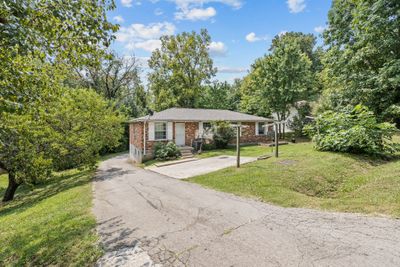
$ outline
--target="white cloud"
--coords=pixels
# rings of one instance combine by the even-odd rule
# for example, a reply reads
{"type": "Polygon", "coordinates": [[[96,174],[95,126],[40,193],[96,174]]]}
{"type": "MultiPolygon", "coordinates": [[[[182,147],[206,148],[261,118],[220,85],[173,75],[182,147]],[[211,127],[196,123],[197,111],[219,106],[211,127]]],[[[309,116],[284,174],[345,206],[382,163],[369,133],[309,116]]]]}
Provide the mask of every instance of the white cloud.
{"type": "Polygon", "coordinates": [[[141,41],[129,43],[125,46],[129,50],[141,49],[150,52],[154,51],[156,49],[161,47],[161,41],[158,39],[153,39],[149,40],[141,41]]]}
{"type": "Polygon", "coordinates": [[[177,11],[175,14],[175,19],[180,20],[190,20],[194,21],[199,20],[206,20],[215,16],[218,13],[214,7],[210,7],[204,8],[203,5],[213,3],[220,3],[231,6],[232,8],[237,9],[241,8],[243,4],[242,0],[168,0],[175,3],[177,11]]]}
{"type": "Polygon", "coordinates": [[[284,30],[283,30],[277,34],[280,36],[284,35],[289,31],[284,30]]]}
{"type": "Polygon", "coordinates": [[[245,37],[248,42],[254,42],[264,40],[268,39],[267,38],[267,36],[260,37],[258,36],[253,32],[250,33],[245,36],[247,37],[245,37]]]}
{"type": "Polygon", "coordinates": [[[183,9],[180,11],[175,13],[175,18],[178,20],[189,20],[193,21],[202,20],[206,20],[210,18],[215,16],[217,14],[216,10],[212,7],[209,7],[204,9],[200,8],[187,9],[183,9]]]}
{"type": "Polygon", "coordinates": [[[116,16],[114,16],[113,19],[115,21],[118,23],[123,23],[124,22],[124,18],[122,16],[118,15],[116,16]]]}
{"type": "Polygon", "coordinates": [[[223,42],[211,42],[208,48],[210,53],[210,55],[215,56],[225,56],[227,51],[227,48],[223,42]]]}
{"type": "Polygon", "coordinates": [[[187,9],[191,7],[198,7],[204,5],[202,4],[215,3],[221,3],[232,7],[236,9],[242,8],[243,2],[242,0],[170,0],[170,1],[175,3],[176,4],[178,8],[185,8],[187,9]]]}
{"type": "Polygon", "coordinates": [[[157,16],[159,16],[163,14],[164,13],[162,9],[158,8],[154,10],[154,14],[157,16]]]}
{"type": "Polygon", "coordinates": [[[305,8],[306,7],[305,0],[287,0],[287,3],[290,13],[297,13],[302,12],[305,8]]]}
{"type": "Polygon", "coordinates": [[[228,67],[217,67],[218,72],[221,73],[242,73],[247,72],[247,69],[245,68],[228,67]]]}
{"type": "Polygon", "coordinates": [[[121,4],[126,7],[132,7],[134,3],[136,5],[141,5],[141,1],[139,0],[121,0],[121,4]]]}
{"type": "Polygon", "coordinates": [[[127,27],[121,27],[119,31],[116,34],[116,41],[124,44],[125,48],[129,50],[140,49],[150,52],[160,47],[161,43],[159,39],[162,35],[174,35],[176,28],[172,23],[166,22],[161,23],[154,23],[146,25],[142,24],[132,24],[127,27]]]}
{"type": "Polygon", "coordinates": [[[320,34],[322,34],[325,29],[326,28],[322,26],[318,26],[314,28],[314,31],[320,34]]]}

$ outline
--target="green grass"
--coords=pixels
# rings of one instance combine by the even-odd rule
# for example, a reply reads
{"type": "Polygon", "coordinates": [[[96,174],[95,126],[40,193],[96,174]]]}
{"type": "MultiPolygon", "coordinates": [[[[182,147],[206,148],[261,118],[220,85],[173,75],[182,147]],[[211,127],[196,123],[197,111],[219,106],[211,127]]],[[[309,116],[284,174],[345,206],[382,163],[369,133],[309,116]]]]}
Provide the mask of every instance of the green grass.
{"type": "MultiPolygon", "coordinates": [[[[209,174],[188,179],[189,181],[219,190],[253,198],[287,207],[300,207],[349,212],[358,212],[372,214],[382,214],[400,218],[400,154],[389,161],[363,156],[326,152],[319,152],[314,150],[311,143],[299,143],[280,146],[280,158],[271,158],[244,165],[239,169],[232,167],[209,174]]],[[[243,147],[241,155],[246,156],[256,156],[271,153],[271,148],[251,146],[253,147],[243,147]]],[[[204,152],[201,157],[215,156],[224,154],[231,155],[235,153],[233,149],[204,152]]],[[[400,136],[395,137],[400,143],[400,136]]]]}
{"type": "MultiPolygon", "coordinates": [[[[92,200],[91,180],[94,172],[89,170],[80,170],[74,169],[56,174],[54,178],[32,189],[27,186],[22,186],[17,190],[16,199],[7,204],[0,204],[0,266],[46,266],[50,265],[57,266],[91,266],[103,252],[98,244],[98,237],[95,232],[96,221],[91,212],[92,200]]],[[[7,182],[7,175],[0,175],[0,194],[3,195],[7,182]]]]}

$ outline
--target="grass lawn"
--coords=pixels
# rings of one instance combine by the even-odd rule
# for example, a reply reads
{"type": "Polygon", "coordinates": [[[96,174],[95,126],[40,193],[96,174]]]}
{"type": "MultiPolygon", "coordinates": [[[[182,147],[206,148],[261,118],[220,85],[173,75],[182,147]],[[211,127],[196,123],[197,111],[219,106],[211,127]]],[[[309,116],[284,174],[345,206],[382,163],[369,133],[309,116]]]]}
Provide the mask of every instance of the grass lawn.
{"type": "MultiPolygon", "coordinates": [[[[249,197],[254,197],[260,200],[280,205],[286,207],[301,207],[350,212],[359,212],[373,214],[382,214],[400,218],[400,155],[389,161],[347,154],[327,152],[319,152],[313,149],[312,143],[299,143],[280,146],[280,158],[272,158],[243,165],[240,169],[229,168],[209,174],[199,176],[188,179],[189,181],[219,190],[249,197]]],[[[271,147],[250,146],[241,148],[241,156],[256,156],[271,153],[271,147]]],[[[223,154],[234,155],[234,149],[204,152],[200,157],[218,156],[223,154]]],[[[400,142],[400,136],[396,139],[400,142]]]]}
{"type": "MultiPolygon", "coordinates": [[[[5,205],[0,203],[0,223],[1,227],[0,236],[0,266],[45,266],[49,265],[58,266],[91,266],[101,256],[102,251],[97,242],[98,238],[95,232],[96,220],[91,212],[92,198],[91,180],[95,172],[88,170],[80,170],[74,169],[55,174],[55,179],[50,180],[32,190],[25,185],[18,188],[15,200],[5,205]]],[[[2,197],[7,184],[7,175],[0,175],[0,193],[2,197]]]]}

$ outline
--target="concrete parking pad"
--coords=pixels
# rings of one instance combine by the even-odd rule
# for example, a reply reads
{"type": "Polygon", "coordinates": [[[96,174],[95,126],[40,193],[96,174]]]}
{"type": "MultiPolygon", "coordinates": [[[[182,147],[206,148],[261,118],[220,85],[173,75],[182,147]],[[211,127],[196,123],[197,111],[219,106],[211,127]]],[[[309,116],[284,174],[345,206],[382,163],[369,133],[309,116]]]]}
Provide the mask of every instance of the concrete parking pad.
{"type": "MultiPolygon", "coordinates": [[[[213,172],[218,170],[236,165],[236,156],[218,156],[209,158],[201,159],[194,161],[187,162],[166,166],[161,167],[151,166],[146,168],[146,169],[168,176],[173,178],[182,179],[213,172]]],[[[257,158],[251,157],[241,157],[241,164],[252,162],[257,160],[257,158]]]]}

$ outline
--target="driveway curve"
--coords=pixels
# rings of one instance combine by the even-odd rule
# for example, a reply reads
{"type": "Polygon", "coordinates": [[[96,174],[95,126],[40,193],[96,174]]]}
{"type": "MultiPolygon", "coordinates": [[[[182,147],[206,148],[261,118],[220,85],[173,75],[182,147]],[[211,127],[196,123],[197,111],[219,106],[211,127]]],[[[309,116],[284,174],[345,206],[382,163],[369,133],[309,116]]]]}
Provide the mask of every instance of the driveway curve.
{"type": "Polygon", "coordinates": [[[294,208],[283,208],[209,189],[138,168],[127,162],[128,157],[124,155],[101,162],[94,185],[94,212],[98,221],[98,229],[106,254],[99,262],[98,266],[295,266],[400,266],[400,220],[372,217],[355,214],[324,212],[313,210],[294,208]]]}

